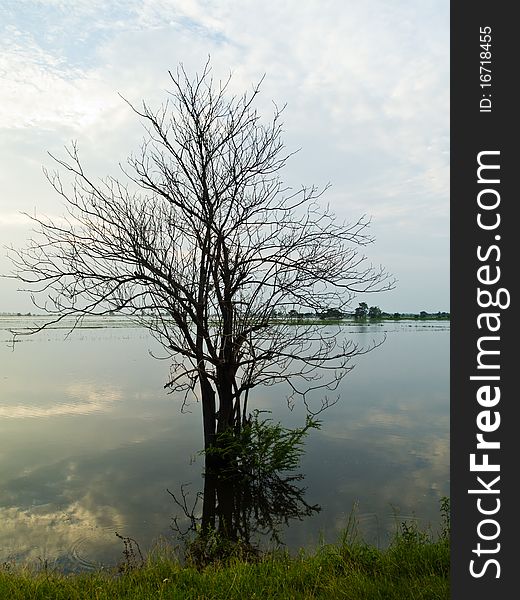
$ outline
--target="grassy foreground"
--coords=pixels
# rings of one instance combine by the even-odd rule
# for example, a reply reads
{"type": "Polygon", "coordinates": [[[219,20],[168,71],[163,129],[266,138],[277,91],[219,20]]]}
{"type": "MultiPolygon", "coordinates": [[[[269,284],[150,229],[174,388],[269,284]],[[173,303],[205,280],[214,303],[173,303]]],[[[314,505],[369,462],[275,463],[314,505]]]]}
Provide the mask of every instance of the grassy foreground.
{"type": "Polygon", "coordinates": [[[202,569],[181,565],[171,552],[165,549],[159,550],[148,557],[141,567],[123,570],[119,573],[104,571],[86,574],[65,575],[48,571],[38,572],[6,566],[0,569],[0,598],[12,600],[46,599],[59,600],[92,599],[98,600],[129,599],[213,599],[312,599],[385,600],[448,599],[450,559],[449,535],[443,534],[436,540],[412,527],[405,525],[390,547],[383,551],[363,543],[347,540],[347,536],[336,544],[320,546],[314,553],[301,553],[294,558],[285,553],[270,554],[252,562],[237,558],[222,562],[216,561],[202,569]]]}

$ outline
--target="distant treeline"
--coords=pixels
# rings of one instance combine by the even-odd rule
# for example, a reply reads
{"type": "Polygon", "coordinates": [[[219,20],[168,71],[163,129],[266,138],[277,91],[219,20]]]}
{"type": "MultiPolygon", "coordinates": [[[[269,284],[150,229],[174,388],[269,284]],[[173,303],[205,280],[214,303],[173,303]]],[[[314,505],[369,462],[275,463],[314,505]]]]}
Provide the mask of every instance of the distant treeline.
{"type": "Polygon", "coordinates": [[[339,320],[348,319],[361,320],[378,320],[419,319],[439,319],[446,320],[450,319],[450,313],[443,311],[433,312],[421,311],[417,313],[399,312],[390,313],[383,311],[377,306],[369,306],[365,303],[360,303],[358,307],[353,311],[345,311],[335,308],[330,308],[324,311],[318,312],[301,312],[294,309],[287,312],[283,311],[273,311],[272,315],[276,318],[304,319],[339,320]]]}
{"type": "MultiPolygon", "coordinates": [[[[360,303],[358,307],[353,311],[349,312],[340,310],[335,308],[330,308],[321,312],[303,312],[292,309],[288,311],[280,310],[273,310],[271,316],[277,319],[286,320],[317,319],[331,321],[336,321],[345,319],[366,320],[392,320],[407,319],[450,320],[450,313],[443,311],[434,312],[420,311],[419,313],[399,312],[390,313],[383,311],[377,306],[368,307],[367,303],[360,303]]],[[[0,312],[0,316],[17,317],[48,316],[44,314],[34,314],[30,312],[25,313],[17,312],[0,312]]],[[[111,311],[107,316],[109,317],[118,316],[125,316],[111,311]]],[[[153,313],[143,312],[142,316],[153,316],[153,313]]]]}

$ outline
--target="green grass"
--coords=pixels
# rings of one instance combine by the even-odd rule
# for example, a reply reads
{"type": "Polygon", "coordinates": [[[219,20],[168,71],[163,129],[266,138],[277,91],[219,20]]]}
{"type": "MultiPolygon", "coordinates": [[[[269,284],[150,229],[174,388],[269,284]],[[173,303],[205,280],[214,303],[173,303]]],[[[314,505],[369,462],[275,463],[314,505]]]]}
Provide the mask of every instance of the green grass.
{"type": "Polygon", "coordinates": [[[14,600],[48,599],[57,600],[93,599],[97,600],[130,599],[234,600],[251,599],[301,599],[390,600],[395,599],[418,600],[448,599],[450,561],[449,530],[445,528],[439,538],[434,540],[429,534],[418,531],[414,525],[404,524],[388,549],[382,550],[355,540],[355,536],[345,534],[337,544],[322,545],[312,553],[301,551],[295,558],[286,553],[268,554],[258,560],[248,561],[236,557],[222,562],[216,561],[202,569],[180,564],[173,551],[163,548],[152,553],[141,567],[124,569],[121,573],[102,571],[86,574],[65,575],[47,570],[34,571],[5,565],[0,571],[0,598],[14,600]]]}

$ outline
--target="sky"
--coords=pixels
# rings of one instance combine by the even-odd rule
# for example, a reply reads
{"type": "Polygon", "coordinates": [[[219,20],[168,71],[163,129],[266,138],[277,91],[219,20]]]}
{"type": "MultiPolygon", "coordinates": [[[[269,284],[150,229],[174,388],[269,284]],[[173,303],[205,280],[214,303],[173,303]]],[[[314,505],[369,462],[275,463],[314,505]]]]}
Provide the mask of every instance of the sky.
{"type": "MultiPolygon", "coordinates": [[[[85,170],[99,177],[119,174],[118,164],[139,147],[145,131],[120,94],[135,104],[145,101],[156,108],[165,100],[169,84],[168,72],[182,63],[189,74],[199,73],[210,56],[215,79],[231,77],[230,91],[239,94],[250,90],[265,74],[257,107],[268,122],[274,104],[285,105],[283,138],[288,151],[298,150],[284,171],[283,178],[291,186],[332,184],[322,199],[341,220],[354,221],[364,214],[373,218],[370,232],[377,240],[365,250],[372,264],[381,264],[398,279],[394,290],[358,297],[353,304],[363,301],[389,312],[449,311],[449,0],[307,0],[111,0],[2,0],[0,7],[0,275],[12,271],[3,246],[23,247],[31,233],[31,224],[21,212],[58,216],[64,213],[63,202],[44,178],[42,168],[55,169],[49,153],[64,157],[67,145],[76,140],[85,170]]],[[[27,312],[34,309],[28,294],[18,291],[18,282],[0,277],[0,312],[27,312]]]]}

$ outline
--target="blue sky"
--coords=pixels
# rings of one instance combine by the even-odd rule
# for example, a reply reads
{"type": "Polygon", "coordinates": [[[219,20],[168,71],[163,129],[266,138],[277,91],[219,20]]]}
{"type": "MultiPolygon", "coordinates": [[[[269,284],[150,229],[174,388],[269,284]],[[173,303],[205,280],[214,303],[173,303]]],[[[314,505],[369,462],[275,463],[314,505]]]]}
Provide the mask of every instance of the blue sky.
{"type": "MultiPolygon", "coordinates": [[[[76,140],[86,169],[100,176],[118,173],[118,163],[139,146],[144,131],[118,93],[135,102],[145,99],[157,107],[166,96],[168,72],[182,62],[189,73],[200,70],[210,54],[216,78],[233,73],[231,90],[241,94],[266,74],[257,108],[269,118],[273,103],[286,104],[284,139],[289,150],[300,148],[284,174],[288,184],[333,184],[323,199],[341,219],[353,220],[365,213],[373,218],[371,231],[377,241],[366,250],[371,262],[384,264],[398,279],[396,290],[358,299],[390,311],[449,310],[449,3],[445,0],[288,1],[232,0],[210,1],[188,0],[3,0],[0,9],[0,242],[19,247],[30,234],[30,227],[19,211],[61,215],[63,205],[43,177],[42,166],[53,167],[47,151],[60,155],[71,140],[76,140]]],[[[29,311],[32,307],[28,296],[17,292],[16,282],[0,279],[0,311],[29,311]]],[[[0,254],[0,274],[11,269],[3,250],[0,254]]]]}

